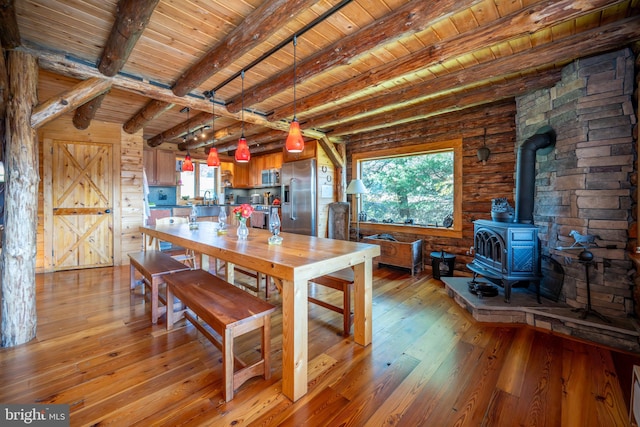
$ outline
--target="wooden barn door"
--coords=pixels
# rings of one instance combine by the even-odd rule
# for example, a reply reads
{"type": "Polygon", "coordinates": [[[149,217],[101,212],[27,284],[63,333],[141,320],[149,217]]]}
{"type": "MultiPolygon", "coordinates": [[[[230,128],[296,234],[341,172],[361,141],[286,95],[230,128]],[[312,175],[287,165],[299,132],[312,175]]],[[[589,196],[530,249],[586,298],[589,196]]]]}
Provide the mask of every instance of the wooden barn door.
{"type": "Polygon", "coordinates": [[[45,215],[51,215],[45,223],[51,224],[51,234],[52,241],[51,266],[55,270],[64,270],[108,266],[113,266],[113,185],[112,144],[49,140],[50,144],[45,144],[45,150],[49,150],[51,162],[45,162],[45,169],[50,165],[51,177],[45,180],[45,215]]]}

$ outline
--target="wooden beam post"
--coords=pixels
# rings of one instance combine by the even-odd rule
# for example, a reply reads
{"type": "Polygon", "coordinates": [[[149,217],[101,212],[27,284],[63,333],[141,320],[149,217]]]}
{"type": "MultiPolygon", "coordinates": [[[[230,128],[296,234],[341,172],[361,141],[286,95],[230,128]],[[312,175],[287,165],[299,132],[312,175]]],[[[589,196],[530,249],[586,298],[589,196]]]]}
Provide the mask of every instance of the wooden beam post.
{"type": "Polygon", "coordinates": [[[1,307],[1,347],[10,347],[25,343],[35,338],[37,321],[35,293],[36,229],[38,201],[38,149],[36,131],[30,126],[32,110],[37,103],[37,91],[38,67],[36,58],[24,52],[10,51],[8,59],[9,100],[6,113],[6,123],[7,129],[5,166],[6,170],[4,221],[5,225],[2,253],[0,260],[2,300],[1,307]]]}

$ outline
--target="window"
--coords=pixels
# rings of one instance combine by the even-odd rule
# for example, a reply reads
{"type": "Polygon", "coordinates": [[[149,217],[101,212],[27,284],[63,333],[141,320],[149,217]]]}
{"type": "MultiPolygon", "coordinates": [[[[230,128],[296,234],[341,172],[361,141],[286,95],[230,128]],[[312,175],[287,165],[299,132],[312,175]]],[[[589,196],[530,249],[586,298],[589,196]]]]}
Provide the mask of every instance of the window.
{"type": "Polygon", "coordinates": [[[359,210],[356,206],[361,224],[382,224],[390,226],[407,226],[428,228],[461,229],[461,139],[445,142],[365,153],[354,154],[354,177],[360,176],[369,193],[361,195],[359,210]]]}
{"type": "Polygon", "coordinates": [[[194,168],[194,172],[180,172],[180,178],[181,182],[180,189],[180,193],[181,197],[193,198],[197,196],[204,197],[206,191],[210,191],[207,195],[208,198],[216,196],[217,180],[217,167],[211,167],[207,165],[205,161],[193,160],[194,168]]]}

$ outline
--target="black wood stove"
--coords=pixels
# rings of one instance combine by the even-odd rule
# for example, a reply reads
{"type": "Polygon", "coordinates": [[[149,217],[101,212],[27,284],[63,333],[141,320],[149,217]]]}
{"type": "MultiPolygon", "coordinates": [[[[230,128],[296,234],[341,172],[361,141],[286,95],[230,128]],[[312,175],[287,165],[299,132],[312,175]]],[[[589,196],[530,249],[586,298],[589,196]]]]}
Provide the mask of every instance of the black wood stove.
{"type": "Polygon", "coordinates": [[[510,301],[512,286],[518,283],[528,286],[531,282],[535,284],[538,301],[540,304],[541,258],[541,251],[537,228],[533,223],[533,209],[535,193],[535,158],[538,150],[550,152],[555,144],[555,134],[551,128],[544,127],[524,142],[519,149],[516,176],[516,201],[515,218],[502,221],[474,220],[474,260],[466,266],[475,274],[473,280],[469,285],[472,292],[476,291],[481,296],[476,278],[480,274],[492,283],[503,286],[506,303],[510,301]]]}
{"type": "Polygon", "coordinates": [[[477,275],[481,275],[493,283],[504,286],[505,301],[509,302],[511,294],[511,287],[518,282],[535,283],[538,302],[540,302],[540,285],[541,275],[540,246],[537,227],[526,224],[512,223],[483,220],[476,220],[474,224],[474,260],[466,266],[474,273],[474,283],[477,275]]]}

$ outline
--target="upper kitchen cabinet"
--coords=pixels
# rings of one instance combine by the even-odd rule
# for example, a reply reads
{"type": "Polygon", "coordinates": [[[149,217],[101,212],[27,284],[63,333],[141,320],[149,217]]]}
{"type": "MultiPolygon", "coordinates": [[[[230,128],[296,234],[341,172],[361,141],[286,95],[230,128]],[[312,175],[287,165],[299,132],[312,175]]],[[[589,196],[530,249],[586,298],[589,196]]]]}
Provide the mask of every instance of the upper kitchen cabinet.
{"type": "Polygon", "coordinates": [[[274,153],[265,155],[257,156],[251,159],[250,166],[249,185],[252,187],[259,187],[263,186],[262,179],[262,171],[273,169],[280,169],[282,165],[282,152],[274,153]]]}
{"type": "Polygon", "coordinates": [[[225,169],[229,171],[223,179],[223,185],[225,179],[230,179],[232,188],[253,188],[263,186],[262,181],[262,171],[272,169],[281,169],[283,154],[279,152],[270,154],[258,156],[252,156],[248,163],[235,163],[222,162],[221,167],[223,171],[223,176],[225,169]]]}
{"type": "Polygon", "coordinates": [[[282,157],[282,162],[290,162],[307,159],[316,158],[317,153],[316,150],[316,140],[309,140],[305,142],[303,151],[299,153],[289,153],[284,146],[283,148],[282,157]]]}
{"type": "Polygon", "coordinates": [[[249,188],[251,185],[250,172],[250,168],[251,162],[254,162],[254,158],[252,158],[249,163],[234,163],[234,172],[233,187],[238,188],[249,188]]]}
{"type": "Polygon", "coordinates": [[[149,185],[160,186],[176,186],[176,163],[175,154],[172,150],[150,149],[144,149],[144,165],[149,185]]]}

